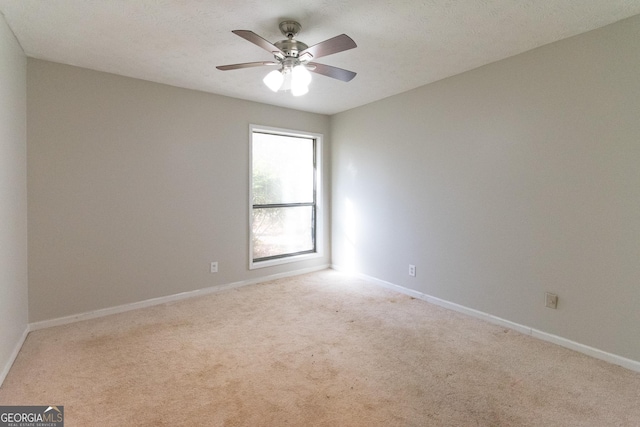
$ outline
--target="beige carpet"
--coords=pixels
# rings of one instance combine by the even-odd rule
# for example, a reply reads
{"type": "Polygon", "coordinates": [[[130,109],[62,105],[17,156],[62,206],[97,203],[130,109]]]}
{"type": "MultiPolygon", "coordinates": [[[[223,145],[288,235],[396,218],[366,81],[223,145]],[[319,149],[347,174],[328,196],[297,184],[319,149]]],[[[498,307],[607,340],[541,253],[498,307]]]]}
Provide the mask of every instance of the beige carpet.
{"type": "Polygon", "coordinates": [[[329,270],[255,285],[197,298],[30,333],[0,392],[0,405],[64,405],[66,426],[532,426],[640,426],[640,374],[426,303],[329,270]]]}

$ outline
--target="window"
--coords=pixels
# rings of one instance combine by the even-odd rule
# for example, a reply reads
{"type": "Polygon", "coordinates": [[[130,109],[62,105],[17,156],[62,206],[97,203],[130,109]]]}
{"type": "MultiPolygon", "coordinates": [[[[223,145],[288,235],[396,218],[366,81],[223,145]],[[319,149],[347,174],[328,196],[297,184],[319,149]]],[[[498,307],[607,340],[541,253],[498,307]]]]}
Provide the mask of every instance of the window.
{"type": "Polygon", "coordinates": [[[320,213],[319,199],[321,135],[271,128],[251,126],[250,208],[250,269],[290,262],[320,255],[320,243],[318,237],[320,213]]]}

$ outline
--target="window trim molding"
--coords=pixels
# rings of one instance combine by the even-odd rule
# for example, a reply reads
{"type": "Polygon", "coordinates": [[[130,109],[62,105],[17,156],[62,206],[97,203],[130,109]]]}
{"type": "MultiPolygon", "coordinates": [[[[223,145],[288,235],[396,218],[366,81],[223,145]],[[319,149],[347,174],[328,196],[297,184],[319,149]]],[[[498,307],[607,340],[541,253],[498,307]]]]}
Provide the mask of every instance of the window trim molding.
{"type": "Polygon", "coordinates": [[[249,127],[249,173],[248,206],[249,267],[250,270],[319,258],[324,255],[324,231],[325,227],[324,218],[323,187],[323,135],[318,133],[251,124],[249,127]],[[275,259],[254,262],[253,257],[253,214],[253,132],[267,133],[287,136],[309,138],[315,139],[316,174],[315,179],[316,192],[315,245],[315,252],[289,256],[275,259]]]}

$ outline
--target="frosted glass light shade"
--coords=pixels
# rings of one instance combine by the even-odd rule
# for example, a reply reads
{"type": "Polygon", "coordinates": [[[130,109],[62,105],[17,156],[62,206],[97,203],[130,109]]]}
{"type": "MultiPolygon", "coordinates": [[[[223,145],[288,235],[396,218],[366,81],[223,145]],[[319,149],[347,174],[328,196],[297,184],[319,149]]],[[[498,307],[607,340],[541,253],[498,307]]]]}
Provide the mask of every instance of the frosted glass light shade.
{"type": "Polygon", "coordinates": [[[304,66],[300,65],[293,68],[292,73],[291,91],[294,96],[300,96],[306,94],[308,91],[308,86],[311,81],[311,75],[309,71],[304,66]]]}
{"type": "Polygon", "coordinates": [[[282,71],[283,77],[284,75],[284,80],[281,87],[280,88],[281,91],[286,91],[291,90],[292,82],[292,74],[290,69],[285,69],[282,71]]]}
{"type": "Polygon", "coordinates": [[[292,76],[294,84],[298,85],[308,86],[311,82],[311,78],[312,80],[311,74],[306,67],[302,65],[297,65],[299,66],[294,67],[292,72],[292,76]]]}
{"type": "Polygon", "coordinates": [[[300,96],[305,94],[309,92],[308,86],[304,86],[298,85],[299,86],[292,85],[292,87],[291,91],[293,96],[300,96]]]}
{"type": "Polygon", "coordinates": [[[281,70],[273,70],[264,77],[263,81],[267,87],[274,92],[290,90],[294,96],[300,96],[306,94],[308,91],[308,86],[311,81],[311,74],[305,66],[299,65],[292,68],[284,68],[281,70]]]}
{"type": "Polygon", "coordinates": [[[275,92],[279,90],[284,80],[284,76],[282,74],[279,70],[273,70],[264,77],[263,81],[268,88],[275,92]]]}

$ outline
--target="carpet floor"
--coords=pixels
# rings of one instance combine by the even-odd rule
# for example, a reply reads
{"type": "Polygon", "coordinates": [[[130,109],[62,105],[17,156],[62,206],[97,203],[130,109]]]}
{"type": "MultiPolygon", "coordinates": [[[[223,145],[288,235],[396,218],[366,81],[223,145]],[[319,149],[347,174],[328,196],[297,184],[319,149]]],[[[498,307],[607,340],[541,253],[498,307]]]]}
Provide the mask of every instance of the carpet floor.
{"type": "Polygon", "coordinates": [[[65,426],[536,426],[640,426],[640,374],[531,337],[329,270],[224,291],[206,296],[31,332],[0,390],[0,405],[64,405],[65,426]]]}

